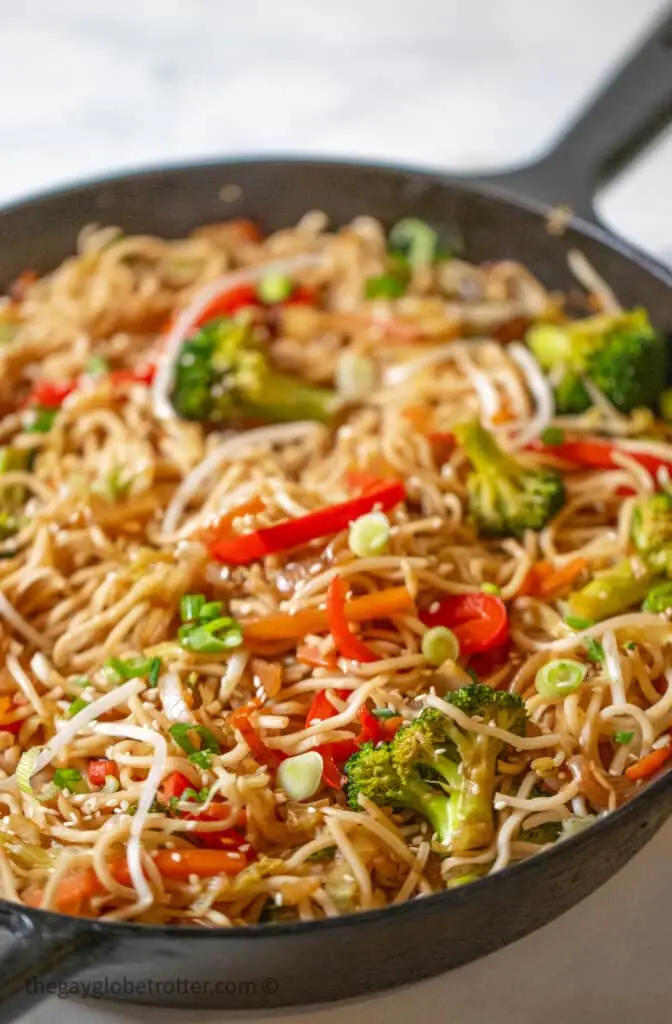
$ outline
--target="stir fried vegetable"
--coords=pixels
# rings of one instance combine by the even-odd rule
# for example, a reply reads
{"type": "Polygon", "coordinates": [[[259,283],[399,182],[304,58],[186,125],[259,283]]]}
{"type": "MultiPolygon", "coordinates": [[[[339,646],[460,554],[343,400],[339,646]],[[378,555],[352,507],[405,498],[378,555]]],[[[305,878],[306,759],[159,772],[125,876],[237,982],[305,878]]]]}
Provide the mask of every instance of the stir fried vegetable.
{"type": "Polygon", "coordinates": [[[219,424],[234,421],[285,422],[299,420],[314,420],[330,423],[341,408],[341,401],[335,392],[311,385],[272,369],[267,356],[252,344],[252,330],[249,323],[223,317],[209,322],[183,344],[178,358],[172,400],[176,411],[186,419],[219,424]]]}
{"type": "MultiPolygon", "coordinates": [[[[487,846],[494,832],[493,800],[496,778],[496,762],[506,745],[501,740],[461,728],[449,717],[434,709],[425,709],[415,721],[400,728],[392,742],[379,745],[367,744],[346,763],[348,801],[352,807],[358,808],[360,793],[378,804],[411,809],[429,820],[439,841],[456,854],[487,846]]],[[[517,695],[493,691],[488,686],[475,685],[450,693],[449,702],[469,717],[477,716],[502,728],[523,735],[527,726],[523,700],[517,695]]]]}
{"type": "Polygon", "coordinates": [[[526,341],[542,367],[557,379],[556,404],[559,413],[576,413],[584,411],[593,403],[583,381],[585,376],[622,412],[627,413],[638,407],[654,408],[664,387],[668,360],[664,339],[654,331],[646,311],[637,309],[614,316],[600,315],[559,325],[545,324],[532,327],[528,332],[526,341]]]}
{"type": "Polygon", "coordinates": [[[565,492],[561,476],[552,469],[533,470],[524,466],[513,457],[502,452],[491,433],[484,429],[477,420],[455,426],[455,435],[474,469],[467,481],[470,514],[479,531],[485,535],[521,536],[527,529],[540,531],[564,504],[565,492]]]}

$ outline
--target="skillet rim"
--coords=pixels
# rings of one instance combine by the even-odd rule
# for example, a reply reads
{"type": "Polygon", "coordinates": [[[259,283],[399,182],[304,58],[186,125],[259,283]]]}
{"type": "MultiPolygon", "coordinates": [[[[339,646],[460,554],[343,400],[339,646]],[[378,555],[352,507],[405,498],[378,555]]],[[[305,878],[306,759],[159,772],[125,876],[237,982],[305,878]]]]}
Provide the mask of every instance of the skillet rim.
{"type": "MultiPolygon", "coordinates": [[[[0,897],[0,917],[6,915],[9,921],[23,918],[40,927],[76,930],[92,936],[134,940],[164,938],[205,940],[214,939],[259,939],[285,935],[301,935],[315,930],[334,931],[358,924],[373,926],[384,918],[400,920],[430,907],[437,911],[465,902],[475,887],[480,891],[499,885],[499,879],[524,879],[526,875],[558,860],[567,849],[576,849],[592,837],[614,832],[632,816],[635,807],[654,804],[672,782],[672,770],[668,770],[616,810],[604,815],[578,835],[558,842],[549,849],[456,889],[446,890],[385,907],[317,920],[200,929],[183,925],[156,925],[85,918],[26,906],[0,897]]],[[[201,170],[227,170],[250,167],[275,166],[297,170],[302,167],[327,170],[349,169],[400,175],[494,200],[504,206],[545,218],[553,208],[549,203],[515,192],[516,172],[503,172],[500,181],[497,174],[464,176],[430,168],[387,161],[299,154],[270,154],[262,156],[235,155],[223,160],[217,157],[143,166],[114,174],[101,175],[18,198],[0,206],[0,226],[5,215],[19,215],[49,203],[79,196],[112,186],[122,187],[167,175],[182,175],[201,170]]],[[[580,217],[572,217],[567,228],[612,250],[672,289],[672,269],[599,223],[592,223],[580,217]]],[[[530,168],[523,166],[527,181],[530,168]]]]}

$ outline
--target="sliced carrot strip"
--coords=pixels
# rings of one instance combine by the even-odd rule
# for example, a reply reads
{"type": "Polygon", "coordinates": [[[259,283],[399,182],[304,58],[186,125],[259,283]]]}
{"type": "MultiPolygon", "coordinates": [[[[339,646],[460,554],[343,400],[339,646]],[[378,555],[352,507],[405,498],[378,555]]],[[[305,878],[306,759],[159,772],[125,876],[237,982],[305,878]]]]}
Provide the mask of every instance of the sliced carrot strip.
{"type": "MultiPolygon", "coordinates": [[[[295,639],[300,640],[309,633],[326,632],[329,625],[327,609],[311,608],[293,614],[279,613],[247,622],[243,627],[245,640],[249,642],[258,642],[295,639]]],[[[355,622],[386,618],[405,613],[414,609],[414,601],[406,587],[400,586],[354,598],[346,603],[345,610],[348,621],[355,622]]]]}

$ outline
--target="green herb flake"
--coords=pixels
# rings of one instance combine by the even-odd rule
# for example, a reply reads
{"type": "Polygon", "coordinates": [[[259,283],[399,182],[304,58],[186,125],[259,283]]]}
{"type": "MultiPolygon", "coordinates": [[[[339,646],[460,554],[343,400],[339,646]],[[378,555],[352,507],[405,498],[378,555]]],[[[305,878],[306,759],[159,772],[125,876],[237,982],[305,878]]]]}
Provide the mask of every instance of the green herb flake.
{"type": "Polygon", "coordinates": [[[634,731],[620,731],[613,734],[615,735],[613,737],[615,743],[620,745],[624,745],[629,744],[632,740],[634,736],[634,731]]]}

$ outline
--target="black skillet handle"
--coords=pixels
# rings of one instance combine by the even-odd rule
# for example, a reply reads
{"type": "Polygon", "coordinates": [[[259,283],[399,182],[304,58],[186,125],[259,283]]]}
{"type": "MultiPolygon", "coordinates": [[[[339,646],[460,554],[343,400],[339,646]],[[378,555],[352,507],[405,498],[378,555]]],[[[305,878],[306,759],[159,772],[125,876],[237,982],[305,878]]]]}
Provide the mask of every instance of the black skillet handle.
{"type": "Polygon", "coordinates": [[[478,182],[522,197],[526,196],[550,205],[567,204],[581,219],[597,221],[592,203],[597,189],[634,158],[639,151],[653,139],[672,118],[672,8],[668,8],[667,13],[632,56],[620,67],[588,106],[571,125],[550,152],[535,164],[511,171],[486,177],[478,176],[478,182]]]}
{"type": "Polygon", "coordinates": [[[74,976],[99,956],[104,940],[92,941],[90,930],[79,928],[77,918],[61,918],[44,915],[30,915],[3,902],[0,906],[0,929],[9,935],[11,941],[6,949],[0,949],[0,1020],[4,1023],[18,1019],[32,1007],[48,996],[56,994],[56,987],[74,976]]]}

